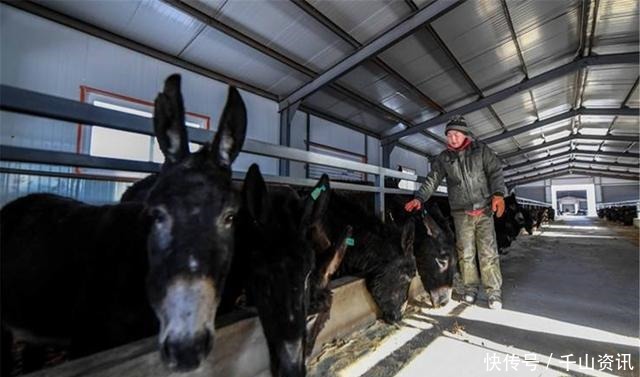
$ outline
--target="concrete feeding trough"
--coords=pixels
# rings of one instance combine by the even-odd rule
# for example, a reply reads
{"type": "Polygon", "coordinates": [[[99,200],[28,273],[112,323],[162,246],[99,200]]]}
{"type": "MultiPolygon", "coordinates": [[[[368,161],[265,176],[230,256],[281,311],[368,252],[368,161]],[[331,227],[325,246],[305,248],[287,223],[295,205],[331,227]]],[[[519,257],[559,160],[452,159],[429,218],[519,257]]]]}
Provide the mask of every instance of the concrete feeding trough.
{"type": "MultiPolygon", "coordinates": [[[[233,313],[220,319],[212,354],[197,371],[186,373],[173,373],[164,367],[157,350],[157,337],[152,337],[86,357],[68,362],[56,367],[39,371],[28,375],[28,377],[74,377],[78,376],[99,377],[139,377],[146,376],[167,377],[171,376],[194,377],[230,376],[243,377],[270,376],[268,350],[260,322],[256,316],[245,313],[233,313]]],[[[381,313],[366,288],[364,280],[351,277],[346,277],[332,282],[333,303],[329,319],[317,339],[312,355],[317,355],[324,345],[349,335],[374,323],[381,313]]],[[[414,298],[425,292],[420,281],[416,276],[410,287],[409,297],[414,298]]]]}

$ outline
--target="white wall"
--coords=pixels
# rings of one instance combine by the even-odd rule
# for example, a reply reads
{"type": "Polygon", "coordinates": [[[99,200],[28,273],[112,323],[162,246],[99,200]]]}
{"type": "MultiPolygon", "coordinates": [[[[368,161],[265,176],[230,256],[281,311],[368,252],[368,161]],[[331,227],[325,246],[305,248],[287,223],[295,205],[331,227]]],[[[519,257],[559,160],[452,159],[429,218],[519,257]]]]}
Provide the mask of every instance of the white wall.
{"type": "Polygon", "coordinates": [[[428,159],[424,156],[417,154],[401,148],[396,147],[393,150],[390,157],[390,168],[396,170],[398,166],[402,166],[416,170],[416,173],[420,176],[426,176],[430,170],[430,165],[428,159]]]}
{"type": "MultiPolygon", "coordinates": [[[[211,128],[215,131],[226,99],[227,85],[171,65],[142,54],[91,36],[5,5],[0,5],[0,52],[2,56],[2,64],[0,70],[0,83],[75,100],[80,100],[80,86],[83,85],[150,102],[162,88],[164,79],[172,73],[180,73],[182,77],[182,88],[186,110],[208,116],[211,120],[211,128]]],[[[34,118],[3,112],[0,116],[0,140],[5,144],[71,151],[75,151],[76,125],[46,119],[34,118]]],[[[279,117],[277,111],[277,103],[253,94],[241,91],[248,113],[248,125],[247,138],[273,143],[279,143],[279,117]]],[[[268,158],[242,154],[233,166],[234,170],[245,171],[252,162],[257,161],[266,174],[277,174],[277,160],[268,158]]]]}
{"type": "MultiPolygon", "coordinates": [[[[2,59],[0,70],[0,83],[80,101],[80,86],[86,86],[145,101],[152,102],[162,88],[164,79],[172,73],[181,73],[182,87],[186,110],[210,117],[211,128],[215,130],[226,99],[227,85],[78,31],[0,3],[0,52],[2,59]]],[[[43,118],[36,118],[8,112],[0,112],[0,144],[64,151],[76,151],[77,125],[43,118]]],[[[316,117],[310,117],[310,135],[307,135],[307,114],[299,111],[293,119],[291,146],[305,150],[307,140],[360,154],[366,153],[369,163],[380,164],[379,140],[316,117]]],[[[247,138],[279,144],[279,124],[278,103],[247,92],[241,91],[248,113],[247,138]]],[[[241,153],[233,166],[234,171],[246,171],[252,162],[258,162],[264,174],[278,175],[278,159],[270,158],[241,153]]],[[[41,191],[59,184],[39,186],[39,182],[46,182],[37,177],[12,175],[9,180],[0,176],[3,191],[11,191],[18,181],[23,187],[26,179],[31,191],[41,191]]],[[[305,164],[291,162],[291,176],[306,177],[305,164]]],[[[30,168],[34,164],[3,163],[3,166],[30,168]]],[[[108,196],[101,187],[95,190],[97,197],[108,196]]],[[[48,167],[47,170],[70,171],[68,167],[48,167]]],[[[96,186],[104,186],[109,182],[99,182],[96,186]]],[[[103,199],[118,200],[116,196],[103,199]]],[[[113,191],[112,184],[107,191],[113,191]]]]}
{"type": "Polygon", "coordinates": [[[358,154],[365,155],[365,135],[361,133],[325,120],[311,115],[310,122],[310,141],[316,143],[326,145],[343,150],[358,154]]]}
{"type": "MultiPolygon", "coordinates": [[[[299,149],[306,150],[307,128],[307,122],[308,114],[298,111],[297,111],[291,123],[291,135],[290,146],[299,149]]],[[[306,177],[306,173],[305,166],[306,164],[298,162],[290,162],[290,176],[302,178],[306,177]]]]}

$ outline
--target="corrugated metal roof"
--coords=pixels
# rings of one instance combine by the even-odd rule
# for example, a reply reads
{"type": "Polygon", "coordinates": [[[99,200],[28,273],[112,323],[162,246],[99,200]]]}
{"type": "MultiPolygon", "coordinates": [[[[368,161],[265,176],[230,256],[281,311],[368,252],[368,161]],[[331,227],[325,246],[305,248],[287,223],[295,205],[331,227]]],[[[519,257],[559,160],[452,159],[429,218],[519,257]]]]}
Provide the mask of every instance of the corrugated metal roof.
{"type": "Polygon", "coordinates": [[[614,108],[622,106],[622,102],[627,96],[631,90],[638,76],[638,68],[633,66],[627,66],[617,65],[619,66],[596,67],[590,68],[587,73],[587,79],[583,97],[583,106],[591,108],[614,108]]]}
{"type": "Polygon", "coordinates": [[[617,117],[615,122],[611,130],[611,134],[629,134],[638,135],[640,132],[640,122],[638,117],[617,117]]]}
{"type": "Polygon", "coordinates": [[[391,47],[380,55],[382,59],[421,91],[426,94],[446,109],[452,109],[454,104],[467,103],[477,98],[472,89],[455,67],[453,62],[449,60],[443,51],[438,45],[431,34],[425,29],[419,29],[416,33],[391,47]]]}
{"type": "Polygon", "coordinates": [[[638,159],[632,158],[623,157],[621,158],[616,159],[621,163],[636,164],[638,163],[638,159]]]}
{"type": "Polygon", "coordinates": [[[412,119],[420,117],[421,107],[412,100],[411,96],[398,80],[389,75],[381,69],[378,65],[371,63],[366,63],[358,67],[340,79],[339,82],[347,87],[352,89],[357,92],[362,93],[364,97],[369,99],[376,103],[380,103],[387,108],[396,112],[408,119],[412,119]]]}
{"type": "Polygon", "coordinates": [[[497,133],[503,130],[496,121],[491,112],[487,109],[484,109],[463,115],[472,131],[475,136],[481,139],[497,133]]]}
{"type": "Polygon", "coordinates": [[[322,71],[329,68],[353,50],[351,46],[311,17],[290,1],[256,1],[232,0],[225,3],[216,17],[225,24],[250,36],[269,47],[316,71],[322,71]]]}
{"type": "Polygon", "coordinates": [[[631,96],[627,102],[627,106],[634,108],[640,108],[640,87],[637,86],[633,92],[631,96]]]}
{"type": "Polygon", "coordinates": [[[366,2],[358,1],[328,0],[310,0],[309,3],[338,25],[345,30],[361,43],[365,43],[402,20],[411,13],[410,8],[403,1],[368,0],[366,2]]]}
{"type": "Polygon", "coordinates": [[[437,142],[427,137],[422,134],[414,134],[401,139],[402,143],[424,152],[431,155],[436,155],[445,149],[443,146],[437,142]]]}
{"type": "Polygon", "coordinates": [[[229,0],[179,0],[188,5],[197,9],[211,17],[215,18],[218,14],[222,7],[229,0]]]}
{"type": "Polygon", "coordinates": [[[575,75],[568,75],[539,86],[532,90],[540,119],[545,119],[567,111],[571,109],[575,95],[575,75]]]}
{"type": "Polygon", "coordinates": [[[601,150],[606,151],[618,152],[622,152],[626,151],[630,144],[630,143],[626,142],[612,141],[606,141],[602,147],[601,150]]]}
{"type": "Polygon", "coordinates": [[[490,145],[493,150],[498,154],[501,154],[510,152],[514,150],[514,142],[509,139],[503,139],[503,140],[493,143],[490,145]]]}
{"type": "Polygon", "coordinates": [[[307,76],[296,72],[287,66],[238,41],[215,29],[207,28],[195,38],[183,52],[181,57],[204,67],[224,74],[229,76],[242,78],[242,81],[279,94],[285,94],[307,81],[307,76]]]}
{"type": "MultiPolygon", "coordinates": [[[[572,60],[583,45],[588,54],[593,14],[597,14],[592,52],[599,54],[639,51],[638,0],[562,1],[514,0],[504,3],[497,1],[466,1],[432,23],[435,36],[425,26],[384,51],[379,58],[416,88],[407,90],[405,83],[370,61],[350,71],[338,81],[355,93],[415,123],[423,122],[439,114],[412,90],[418,90],[448,111],[479,99],[474,83],[487,95],[524,79],[524,67],[532,78],[572,60]],[[468,81],[436,39],[440,39],[473,82],[468,81]],[[588,13],[587,39],[581,36],[582,14],[588,13]],[[513,21],[514,39],[509,26],[509,18],[513,21]],[[517,44],[521,49],[525,67],[518,54],[517,44]]],[[[312,80],[309,76],[197,20],[166,3],[148,0],[134,1],[62,1],[44,0],[37,3],[114,33],[283,97],[312,80]]],[[[510,97],[492,106],[498,119],[486,108],[465,115],[475,136],[481,139],[503,132],[500,121],[510,130],[568,111],[577,105],[592,108],[618,108],[627,97],[626,106],[640,107],[640,88],[630,93],[639,75],[636,64],[631,66],[598,66],[575,72],[510,97]],[[585,86],[577,80],[586,76],[585,86]]],[[[354,47],[292,2],[282,1],[206,0],[179,0],[302,65],[320,74],[354,51],[354,47]]],[[[405,1],[371,0],[365,1],[307,0],[309,4],[360,43],[365,44],[410,15],[412,7],[405,1]]],[[[638,117],[580,116],[574,122],[567,120],[490,144],[497,153],[507,153],[567,136],[573,123],[585,135],[615,134],[636,135],[640,134],[638,117]]],[[[398,124],[383,111],[375,110],[327,87],[304,100],[310,107],[378,134],[386,134],[398,124]]],[[[629,143],[577,140],[572,143],[585,150],[629,149],[629,143]]],[[[443,146],[418,133],[401,140],[429,154],[443,146]]],[[[569,143],[551,146],[553,153],[569,149],[569,143]]],[[[545,156],[545,149],[528,153],[528,157],[545,156]]],[[[444,124],[429,130],[442,136],[444,124]]],[[[413,0],[420,9],[431,0],[413,0]]],[[[523,156],[514,156],[510,161],[524,161],[523,156]]]]}
{"type": "Polygon", "coordinates": [[[516,83],[524,77],[515,44],[512,38],[500,1],[469,1],[460,5],[445,15],[436,20],[433,24],[434,29],[456,57],[465,70],[476,84],[483,90],[496,89],[497,86],[502,86],[516,83]]]}
{"type": "Polygon", "coordinates": [[[177,56],[204,27],[202,23],[182,13],[163,3],[149,0],[113,2],[105,1],[64,1],[45,0],[38,2],[49,8],[113,32],[122,36],[177,56]]]}
{"type": "Polygon", "coordinates": [[[537,119],[537,115],[530,91],[525,91],[512,96],[505,100],[497,103],[492,106],[509,130],[514,129],[520,126],[529,124],[533,122],[537,119]]]}
{"type": "Polygon", "coordinates": [[[507,3],[520,44],[523,56],[530,73],[533,76],[568,62],[574,57],[579,45],[581,1],[577,0],[569,1],[520,1],[507,3]]]}
{"type": "Polygon", "coordinates": [[[600,54],[608,54],[638,51],[639,7],[639,2],[636,0],[603,0],[599,1],[598,18],[595,31],[593,52],[600,54]]]}
{"type": "Polygon", "coordinates": [[[394,123],[369,109],[359,104],[355,104],[349,99],[343,96],[332,89],[323,89],[313,94],[305,103],[317,109],[322,109],[327,113],[338,118],[344,119],[364,127],[364,128],[373,132],[379,134],[395,125],[394,123]]]}

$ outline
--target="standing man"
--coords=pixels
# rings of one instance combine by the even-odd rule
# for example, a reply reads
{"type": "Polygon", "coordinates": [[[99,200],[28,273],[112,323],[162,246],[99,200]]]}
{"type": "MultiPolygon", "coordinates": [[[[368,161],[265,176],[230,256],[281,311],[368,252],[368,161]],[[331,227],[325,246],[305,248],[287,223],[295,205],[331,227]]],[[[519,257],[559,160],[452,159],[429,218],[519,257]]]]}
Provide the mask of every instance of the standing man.
{"type": "Polygon", "coordinates": [[[501,164],[496,155],[485,145],[471,140],[470,131],[463,116],[454,116],[446,126],[447,149],[434,158],[431,164],[431,170],[425,181],[416,193],[415,198],[405,204],[405,210],[409,212],[421,209],[424,202],[428,200],[444,178],[446,178],[448,197],[455,226],[457,252],[464,291],[464,301],[472,305],[477,297],[480,281],[476,264],[476,252],[479,260],[481,280],[488,298],[490,309],[502,309],[501,289],[502,279],[497,248],[493,217],[493,211],[498,218],[503,215],[505,208],[504,197],[507,191],[505,186],[501,164]]]}

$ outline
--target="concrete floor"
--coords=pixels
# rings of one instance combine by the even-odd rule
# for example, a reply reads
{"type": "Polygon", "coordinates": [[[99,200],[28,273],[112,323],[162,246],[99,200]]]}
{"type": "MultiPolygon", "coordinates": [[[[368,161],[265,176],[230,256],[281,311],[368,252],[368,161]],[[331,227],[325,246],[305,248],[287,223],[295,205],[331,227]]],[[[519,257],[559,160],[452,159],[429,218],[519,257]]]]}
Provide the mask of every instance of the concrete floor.
{"type": "Polygon", "coordinates": [[[532,236],[522,235],[510,249],[510,253],[502,258],[504,308],[500,312],[486,309],[487,302],[482,298],[473,307],[454,301],[443,308],[433,309],[421,302],[415,302],[400,326],[389,326],[379,322],[348,339],[325,349],[310,366],[310,376],[370,377],[379,376],[592,376],[640,376],[639,353],[639,275],[638,228],[609,224],[600,219],[577,216],[561,217],[532,236]]]}

